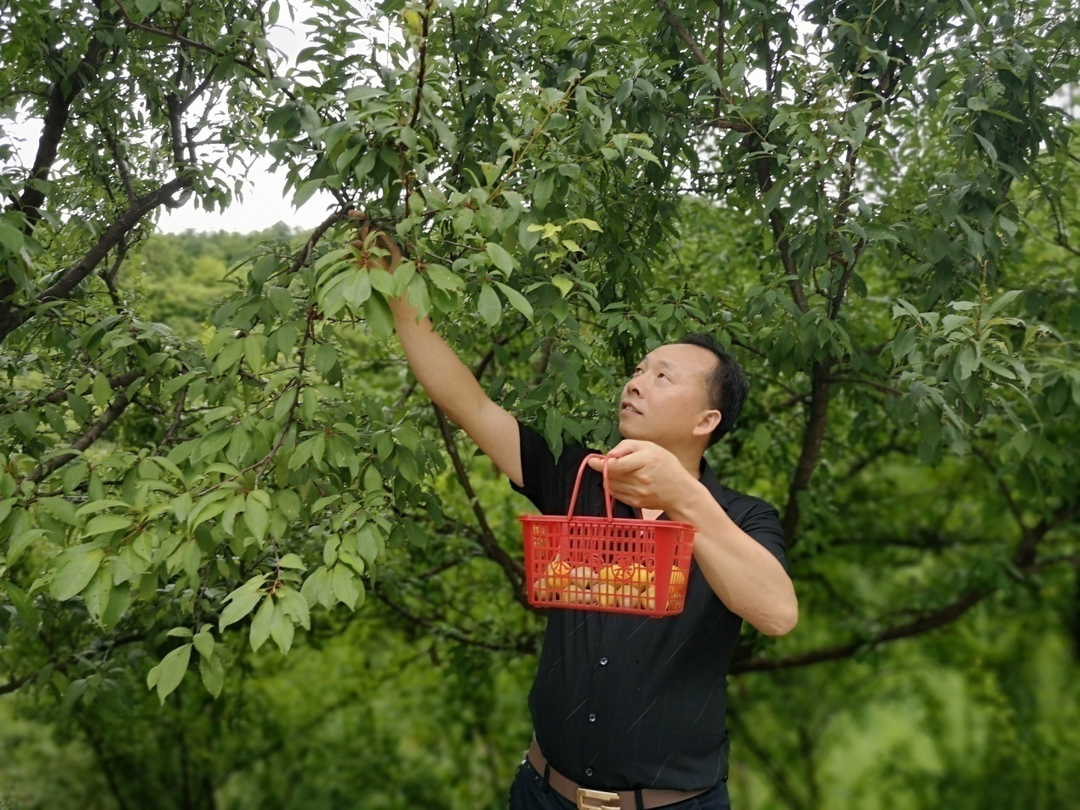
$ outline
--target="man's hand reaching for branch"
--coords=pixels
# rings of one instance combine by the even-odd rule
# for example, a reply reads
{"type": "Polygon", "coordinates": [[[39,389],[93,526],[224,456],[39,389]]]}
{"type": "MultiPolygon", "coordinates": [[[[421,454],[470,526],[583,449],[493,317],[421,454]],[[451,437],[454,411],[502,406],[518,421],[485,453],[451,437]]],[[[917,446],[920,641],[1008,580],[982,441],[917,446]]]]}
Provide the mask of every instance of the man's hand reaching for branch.
{"type": "Polygon", "coordinates": [[[357,210],[351,210],[347,216],[362,223],[360,227],[360,239],[349,243],[359,251],[358,265],[365,269],[381,269],[393,274],[402,260],[402,253],[396,241],[376,225],[369,222],[365,213],[357,210]]]}

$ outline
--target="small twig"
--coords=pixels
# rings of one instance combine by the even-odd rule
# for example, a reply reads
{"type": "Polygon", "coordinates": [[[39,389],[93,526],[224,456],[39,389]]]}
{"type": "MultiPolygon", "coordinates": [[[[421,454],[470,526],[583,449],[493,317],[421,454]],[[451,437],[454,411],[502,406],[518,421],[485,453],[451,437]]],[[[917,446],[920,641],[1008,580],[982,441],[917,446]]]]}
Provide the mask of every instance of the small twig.
{"type": "Polygon", "coordinates": [[[442,627],[430,620],[417,615],[390,599],[378,589],[372,588],[372,593],[382,602],[393,610],[413,623],[432,631],[439,635],[460,643],[485,649],[496,652],[503,652],[520,651],[520,645],[497,645],[467,636],[460,632],[442,627]]]}
{"type": "MultiPolygon", "coordinates": [[[[721,89],[722,88],[725,71],[725,40],[724,31],[726,23],[725,12],[725,0],[716,0],[718,10],[717,25],[716,68],[721,89]]],[[[714,99],[714,120],[721,120],[720,112],[723,96],[719,89],[714,99]]]]}
{"type": "Polygon", "coordinates": [[[522,586],[524,567],[513,559],[501,548],[476,495],[455,443],[451,427],[445,414],[436,404],[432,403],[444,441],[458,479],[464,490],[481,529],[480,542],[487,556],[500,566],[513,589],[515,598],[523,605],[528,605],[522,586]]]}
{"type": "MultiPolygon", "coordinates": [[[[133,382],[145,374],[143,370],[135,370],[108,378],[110,386],[113,390],[125,387],[133,382]]],[[[44,401],[52,404],[56,404],[65,400],[69,393],[66,389],[55,389],[46,396],[44,401]]],[[[30,407],[31,403],[28,401],[21,405],[21,407],[30,407]]]]}
{"type": "Polygon", "coordinates": [[[335,224],[346,217],[348,212],[347,206],[334,212],[316,227],[303,247],[296,254],[288,271],[289,275],[295,274],[302,267],[310,261],[315,247],[330,228],[335,224]]]}
{"type": "Polygon", "coordinates": [[[165,435],[158,445],[156,454],[160,455],[175,439],[176,434],[181,424],[188,390],[188,386],[185,385],[179,392],[172,422],[165,435]]]}
{"type": "Polygon", "coordinates": [[[693,38],[678,19],[672,12],[664,0],[656,0],[656,4],[663,14],[665,19],[676,34],[689,48],[699,63],[705,66],[712,66],[710,60],[701,47],[693,38]]]}
{"type": "Polygon", "coordinates": [[[997,486],[1002,497],[1025,539],[1029,537],[1029,531],[1024,523],[1022,513],[1005,483],[1001,474],[989,456],[980,447],[972,445],[972,450],[975,456],[981,460],[994,477],[997,486]]]}
{"type": "Polygon", "coordinates": [[[36,484],[58,469],[76,458],[101,437],[104,433],[119,417],[131,402],[125,392],[121,392],[89,430],[72,443],[70,452],[64,452],[46,462],[41,463],[28,475],[26,480],[36,484]]]}
{"type": "Polygon", "coordinates": [[[422,27],[417,84],[415,92],[414,104],[409,126],[415,128],[419,116],[426,75],[427,47],[428,42],[429,26],[433,0],[427,0],[426,7],[422,17],[422,27]]]}
{"type": "Polygon", "coordinates": [[[133,203],[137,197],[132,182],[128,165],[121,153],[113,131],[106,126],[103,133],[106,143],[109,147],[125,190],[129,204],[133,203]]]}
{"type": "MultiPolygon", "coordinates": [[[[220,57],[223,55],[211,46],[190,39],[178,33],[139,23],[133,20],[121,0],[114,0],[127,24],[134,29],[156,36],[160,36],[174,41],[186,47],[220,57]]],[[[235,56],[233,61],[249,70],[254,75],[265,78],[265,74],[259,70],[246,59],[235,56]]]]}

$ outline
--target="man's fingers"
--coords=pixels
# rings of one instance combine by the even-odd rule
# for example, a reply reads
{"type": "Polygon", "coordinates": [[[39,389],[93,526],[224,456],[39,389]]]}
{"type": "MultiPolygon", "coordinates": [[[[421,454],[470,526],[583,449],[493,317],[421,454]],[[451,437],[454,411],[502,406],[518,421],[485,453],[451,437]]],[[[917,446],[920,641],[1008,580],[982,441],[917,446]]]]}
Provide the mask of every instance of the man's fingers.
{"type": "Polygon", "coordinates": [[[377,239],[389,252],[396,262],[401,256],[401,252],[399,247],[395,240],[391,239],[386,233],[381,230],[377,232],[377,239]]]}
{"type": "Polygon", "coordinates": [[[593,470],[603,471],[606,458],[608,472],[621,474],[639,469],[647,463],[646,454],[641,452],[649,445],[631,440],[623,440],[613,448],[603,457],[589,459],[589,465],[593,470]]]}
{"type": "Polygon", "coordinates": [[[647,459],[643,453],[639,452],[631,452],[620,457],[613,457],[609,455],[608,470],[609,475],[625,475],[641,469],[647,464],[647,459]]]}

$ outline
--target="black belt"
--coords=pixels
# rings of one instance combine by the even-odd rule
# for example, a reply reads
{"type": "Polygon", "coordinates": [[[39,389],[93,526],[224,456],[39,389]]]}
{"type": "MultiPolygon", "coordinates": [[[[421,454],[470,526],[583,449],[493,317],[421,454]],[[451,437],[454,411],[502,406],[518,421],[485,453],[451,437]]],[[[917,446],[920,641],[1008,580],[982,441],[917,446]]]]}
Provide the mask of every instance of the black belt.
{"type": "Polygon", "coordinates": [[[529,762],[544,777],[546,782],[555,792],[576,804],[578,810],[650,810],[674,804],[702,794],[705,790],[687,791],[648,788],[624,791],[604,791],[584,787],[563,775],[550,766],[534,738],[526,755],[529,762]]]}

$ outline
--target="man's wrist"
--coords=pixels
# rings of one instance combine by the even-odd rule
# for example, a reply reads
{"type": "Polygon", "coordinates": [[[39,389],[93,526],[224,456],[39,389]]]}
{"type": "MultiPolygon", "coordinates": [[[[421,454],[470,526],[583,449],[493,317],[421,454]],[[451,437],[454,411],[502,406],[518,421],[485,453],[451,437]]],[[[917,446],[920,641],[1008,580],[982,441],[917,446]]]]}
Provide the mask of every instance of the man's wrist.
{"type": "Polygon", "coordinates": [[[710,502],[715,502],[705,485],[688,471],[683,468],[682,475],[674,488],[673,497],[664,510],[671,519],[681,522],[694,523],[703,502],[703,498],[710,502]]]}

